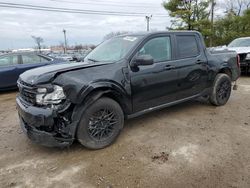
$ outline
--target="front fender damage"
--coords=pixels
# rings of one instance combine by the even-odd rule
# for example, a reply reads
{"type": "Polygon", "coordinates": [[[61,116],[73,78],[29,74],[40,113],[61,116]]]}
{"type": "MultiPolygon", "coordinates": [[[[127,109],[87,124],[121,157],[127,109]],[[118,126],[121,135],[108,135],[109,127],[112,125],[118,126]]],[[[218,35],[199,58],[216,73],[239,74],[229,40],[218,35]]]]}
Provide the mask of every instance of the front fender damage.
{"type": "Polygon", "coordinates": [[[87,97],[84,101],[84,103],[73,105],[72,103],[69,108],[62,112],[58,113],[57,114],[55,119],[54,120],[54,129],[57,134],[58,138],[66,139],[70,141],[68,145],[71,145],[76,138],[76,134],[78,125],[85,110],[103,95],[106,93],[111,92],[108,90],[106,91],[100,91],[95,93],[90,96],[87,97]]]}

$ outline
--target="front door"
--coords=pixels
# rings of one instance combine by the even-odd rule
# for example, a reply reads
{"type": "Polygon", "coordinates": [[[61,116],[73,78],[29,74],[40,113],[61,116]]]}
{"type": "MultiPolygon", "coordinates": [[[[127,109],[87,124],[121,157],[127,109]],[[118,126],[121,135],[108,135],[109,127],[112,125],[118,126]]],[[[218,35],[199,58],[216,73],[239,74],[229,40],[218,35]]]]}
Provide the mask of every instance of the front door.
{"type": "Polygon", "coordinates": [[[173,59],[172,46],[172,37],[169,35],[162,35],[158,36],[154,36],[146,41],[139,47],[135,56],[142,55],[151,55],[154,60],[154,65],[140,66],[136,68],[131,68],[130,74],[131,76],[131,83],[133,106],[133,111],[136,112],[144,110],[153,107],[166,103],[171,102],[175,100],[175,96],[177,89],[177,82],[178,76],[177,71],[175,68],[175,62],[171,59],[173,59]]]}

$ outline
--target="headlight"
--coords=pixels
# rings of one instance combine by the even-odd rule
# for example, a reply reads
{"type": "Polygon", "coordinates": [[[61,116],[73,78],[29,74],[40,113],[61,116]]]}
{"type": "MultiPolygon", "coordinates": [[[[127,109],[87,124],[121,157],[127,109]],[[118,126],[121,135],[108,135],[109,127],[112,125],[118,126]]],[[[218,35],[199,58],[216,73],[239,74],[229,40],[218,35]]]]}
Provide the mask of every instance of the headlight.
{"type": "Polygon", "coordinates": [[[247,54],[245,59],[248,60],[250,60],[250,53],[247,54]]]}
{"type": "Polygon", "coordinates": [[[52,92],[48,93],[48,92],[47,88],[38,88],[37,91],[38,92],[36,96],[36,103],[41,105],[56,104],[54,105],[61,103],[63,99],[67,98],[66,97],[64,93],[63,88],[57,85],[54,85],[53,88],[52,92]]]}

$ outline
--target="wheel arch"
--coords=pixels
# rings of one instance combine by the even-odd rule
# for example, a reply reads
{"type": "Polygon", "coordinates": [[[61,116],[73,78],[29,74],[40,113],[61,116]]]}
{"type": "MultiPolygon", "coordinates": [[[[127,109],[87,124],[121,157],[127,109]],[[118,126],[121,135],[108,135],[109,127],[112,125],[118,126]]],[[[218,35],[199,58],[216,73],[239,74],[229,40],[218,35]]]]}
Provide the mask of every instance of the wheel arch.
{"type": "Polygon", "coordinates": [[[118,103],[121,107],[124,113],[124,115],[129,114],[132,108],[131,107],[131,101],[128,95],[122,91],[116,88],[112,88],[107,86],[103,86],[95,88],[88,93],[85,97],[82,102],[84,104],[88,103],[88,101],[94,102],[100,98],[103,97],[107,97],[112,99],[118,103]]]}
{"type": "Polygon", "coordinates": [[[227,74],[232,80],[232,70],[231,72],[230,68],[226,67],[224,67],[220,69],[218,73],[218,74],[221,73],[227,74]]]}
{"type": "Polygon", "coordinates": [[[125,115],[132,113],[132,106],[131,102],[130,95],[126,93],[123,89],[116,85],[110,84],[102,84],[98,83],[98,85],[92,85],[87,88],[84,89],[79,96],[78,104],[76,104],[74,110],[73,115],[73,119],[78,120],[86,108],[92,104],[97,100],[102,97],[108,97],[112,99],[118,103],[121,107],[123,111],[125,117],[127,116],[125,115]]]}

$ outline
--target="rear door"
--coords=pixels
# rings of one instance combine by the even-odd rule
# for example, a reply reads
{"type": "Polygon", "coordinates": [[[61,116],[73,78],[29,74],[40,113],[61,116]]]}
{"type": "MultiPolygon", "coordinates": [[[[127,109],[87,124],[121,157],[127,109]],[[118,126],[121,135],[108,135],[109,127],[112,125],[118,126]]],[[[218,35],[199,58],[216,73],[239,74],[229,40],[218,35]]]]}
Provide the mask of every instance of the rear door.
{"type": "Polygon", "coordinates": [[[175,34],[176,54],[176,67],[178,70],[178,78],[179,76],[178,83],[179,91],[177,96],[177,100],[182,99],[196,95],[203,91],[207,88],[208,78],[208,73],[207,60],[206,56],[204,52],[204,44],[201,43],[202,40],[198,34],[194,33],[187,33],[183,34],[175,34]]]}
{"type": "Polygon", "coordinates": [[[18,55],[10,54],[12,55],[8,55],[2,56],[0,58],[0,89],[15,87],[16,86],[16,82],[18,78],[19,75],[17,69],[18,64],[19,60],[18,55]]]}

